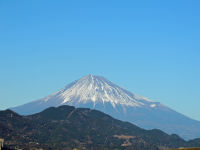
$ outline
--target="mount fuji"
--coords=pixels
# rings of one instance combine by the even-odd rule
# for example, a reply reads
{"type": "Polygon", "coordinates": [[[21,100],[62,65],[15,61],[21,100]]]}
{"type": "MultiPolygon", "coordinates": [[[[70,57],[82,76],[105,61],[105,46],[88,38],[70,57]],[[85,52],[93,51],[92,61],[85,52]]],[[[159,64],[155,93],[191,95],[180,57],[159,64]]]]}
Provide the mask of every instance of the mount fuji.
{"type": "Polygon", "coordinates": [[[110,115],[115,118],[133,123],[143,128],[147,129],[151,129],[155,128],[160,129],[170,134],[175,133],[186,139],[200,138],[200,122],[192,119],[181,114],[169,108],[158,102],[155,102],[145,97],[140,96],[130,92],[118,86],[104,78],[105,77],[91,75],[87,75],[78,80],[71,83],[62,89],[46,97],[11,109],[16,112],[22,115],[28,115],[32,114],[37,113],[49,107],[56,107],[62,105],[69,105],[77,107],[89,108],[99,110],[110,115]]]}

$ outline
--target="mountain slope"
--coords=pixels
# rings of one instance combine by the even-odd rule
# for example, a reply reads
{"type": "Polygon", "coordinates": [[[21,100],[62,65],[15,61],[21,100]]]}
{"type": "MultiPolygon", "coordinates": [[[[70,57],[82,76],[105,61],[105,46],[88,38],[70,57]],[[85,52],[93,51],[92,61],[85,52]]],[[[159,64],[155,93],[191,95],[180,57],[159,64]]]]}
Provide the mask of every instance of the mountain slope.
{"type": "Polygon", "coordinates": [[[108,114],[118,119],[131,122],[143,128],[150,129],[157,128],[162,130],[170,134],[174,133],[178,134],[186,139],[191,139],[199,137],[200,133],[200,122],[191,119],[165,106],[158,102],[154,102],[146,98],[132,93],[120,87],[109,81],[103,77],[98,76],[88,75],[68,85],[62,89],[51,95],[33,102],[17,107],[11,109],[19,113],[24,115],[36,113],[41,111],[47,108],[52,106],[56,107],[62,105],[69,105],[77,107],[89,108],[99,110],[108,114]]]}
{"type": "Polygon", "coordinates": [[[12,109],[22,114],[29,114],[33,113],[38,112],[46,107],[47,108],[50,106],[58,106],[64,104],[66,104],[79,107],[87,105],[92,108],[98,108],[101,104],[103,108],[104,107],[108,104],[112,107],[116,109],[117,105],[122,105],[120,106],[124,107],[123,111],[127,111],[125,109],[126,106],[135,107],[156,107],[157,103],[155,103],[151,101],[144,97],[139,96],[119,87],[111,82],[102,77],[98,76],[88,75],[89,76],[85,76],[79,80],[73,82],[62,89],[58,91],[51,95],[36,101],[20,106],[23,110],[18,107],[12,109]],[[30,104],[32,107],[29,106],[30,104]]]}
{"type": "Polygon", "coordinates": [[[18,146],[19,148],[28,149],[32,147],[38,148],[51,149],[71,149],[75,148],[84,149],[124,149],[147,150],[157,150],[165,148],[177,148],[181,146],[190,147],[191,145],[200,146],[199,140],[195,140],[187,142],[176,135],[169,135],[159,130],[145,130],[127,122],[124,122],[114,119],[108,115],[98,111],[84,108],[75,108],[71,106],[64,106],[66,105],[56,108],[52,107],[45,110],[39,113],[28,116],[21,116],[9,110],[0,112],[0,134],[5,140],[7,145],[11,147],[14,146],[18,146]]]}

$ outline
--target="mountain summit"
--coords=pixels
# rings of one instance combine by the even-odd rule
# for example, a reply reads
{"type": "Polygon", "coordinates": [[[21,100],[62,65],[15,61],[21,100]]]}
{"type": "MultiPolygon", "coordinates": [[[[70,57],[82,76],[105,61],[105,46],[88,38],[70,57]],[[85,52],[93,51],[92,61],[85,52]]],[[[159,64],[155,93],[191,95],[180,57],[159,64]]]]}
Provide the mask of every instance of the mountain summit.
{"type": "Polygon", "coordinates": [[[122,114],[126,113],[126,107],[151,108],[157,108],[160,104],[152,101],[147,98],[134,94],[116,85],[105,78],[101,76],[90,75],[92,74],[85,76],[80,79],[73,82],[68,85],[62,89],[46,97],[30,103],[12,109],[21,114],[27,115],[39,112],[47,108],[52,106],[56,107],[62,105],[70,105],[78,107],[86,107],[94,109],[98,109],[100,110],[104,109],[104,113],[108,109],[114,111],[119,111],[119,109],[122,109],[122,114]]]}
{"type": "Polygon", "coordinates": [[[78,80],[71,83],[62,89],[44,98],[13,108],[11,109],[16,112],[23,115],[27,115],[39,112],[49,107],[56,107],[62,105],[69,105],[77,107],[81,107],[95,109],[102,111],[118,119],[131,122],[137,125],[146,129],[150,129],[157,128],[162,130],[170,134],[173,133],[179,134],[181,136],[186,139],[197,138],[200,134],[200,122],[191,119],[161,104],[162,103],[152,101],[145,97],[139,96],[124,89],[118,86],[104,78],[104,77],[92,75],[87,75],[78,80]]]}
{"type": "Polygon", "coordinates": [[[104,78],[105,77],[90,75],[88,75],[83,77],[75,82],[67,86],[54,94],[50,96],[45,98],[44,101],[49,101],[52,99],[61,99],[60,104],[64,104],[73,105],[79,107],[86,104],[90,104],[92,108],[94,108],[95,110],[96,105],[102,104],[106,108],[106,104],[110,104],[114,109],[118,105],[124,106],[141,107],[148,106],[153,107],[157,106],[153,102],[144,97],[139,96],[135,94],[131,93],[124,89],[123,89],[104,78]]]}

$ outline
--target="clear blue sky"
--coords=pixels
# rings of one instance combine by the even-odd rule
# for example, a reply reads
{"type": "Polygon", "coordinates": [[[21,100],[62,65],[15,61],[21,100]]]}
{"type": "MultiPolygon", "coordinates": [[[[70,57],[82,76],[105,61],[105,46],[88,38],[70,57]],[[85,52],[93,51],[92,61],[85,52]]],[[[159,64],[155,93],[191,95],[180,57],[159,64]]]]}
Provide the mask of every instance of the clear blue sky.
{"type": "Polygon", "coordinates": [[[115,83],[133,92],[147,97],[153,100],[158,101],[182,113],[195,119],[200,120],[200,19],[200,0],[151,0],[128,1],[116,0],[54,0],[19,0],[15,1],[9,0],[1,0],[0,3],[0,104],[0,109],[4,109],[26,103],[46,96],[56,91],[72,81],[80,78],[85,75],[90,74],[101,75],[115,83]]]}

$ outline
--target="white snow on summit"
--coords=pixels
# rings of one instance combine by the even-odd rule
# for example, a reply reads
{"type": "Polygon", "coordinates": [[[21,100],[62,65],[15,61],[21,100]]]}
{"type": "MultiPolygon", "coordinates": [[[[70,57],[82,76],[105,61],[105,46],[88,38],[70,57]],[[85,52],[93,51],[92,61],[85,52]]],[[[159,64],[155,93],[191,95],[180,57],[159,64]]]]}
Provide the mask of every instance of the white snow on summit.
{"type": "Polygon", "coordinates": [[[147,103],[149,107],[149,103],[151,104],[154,102],[147,98],[139,96],[128,91],[116,85],[104,78],[105,77],[91,75],[87,75],[57,92],[43,99],[45,101],[47,101],[54,96],[60,99],[62,99],[62,103],[60,104],[67,104],[80,103],[84,104],[93,102],[93,106],[94,108],[97,103],[111,103],[114,108],[115,108],[115,106],[119,104],[121,105],[128,106],[141,107],[147,105],[147,103]]]}

